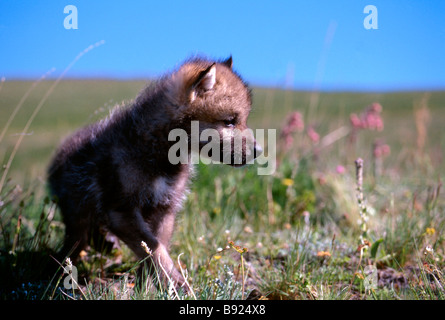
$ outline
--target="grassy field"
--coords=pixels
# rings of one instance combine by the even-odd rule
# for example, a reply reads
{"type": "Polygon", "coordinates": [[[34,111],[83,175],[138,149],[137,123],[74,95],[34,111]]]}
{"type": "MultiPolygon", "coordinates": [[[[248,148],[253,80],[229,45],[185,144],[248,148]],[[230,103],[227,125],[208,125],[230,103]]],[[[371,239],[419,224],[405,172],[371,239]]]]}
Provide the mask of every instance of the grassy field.
{"type": "Polygon", "coordinates": [[[61,245],[64,230],[57,207],[46,197],[45,170],[52,153],[63,138],[79,127],[104,117],[115,104],[131,100],[146,84],[141,81],[67,80],[59,83],[25,132],[24,127],[54,81],[44,81],[33,87],[33,81],[7,81],[2,83],[0,91],[0,135],[8,124],[0,141],[1,176],[6,178],[0,185],[0,295],[3,299],[245,299],[249,296],[265,299],[444,299],[445,233],[445,200],[441,188],[445,173],[444,151],[445,145],[445,91],[421,92],[367,93],[334,92],[314,93],[265,88],[253,88],[253,109],[249,121],[252,129],[277,129],[277,170],[272,176],[258,176],[256,165],[237,169],[220,165],[199,165],[188,200],[178,218],[171,248],[172,255],[187,273],[192,295],[157,288],[148,280],[145,289],[134,286],[135,267],[139,264],[124,245],[107,257],[91,250],[78,265],[79,290],[65,290],[61,276],[50,280],[40,277],[49,255],[61,245]],[[357,174],[357,158],[363,159],[363,173],[357,174]],[[18,139],[22,142],[15,151],[18,139]],[[8,119],[16,113],[10,124],[8,119]]]}

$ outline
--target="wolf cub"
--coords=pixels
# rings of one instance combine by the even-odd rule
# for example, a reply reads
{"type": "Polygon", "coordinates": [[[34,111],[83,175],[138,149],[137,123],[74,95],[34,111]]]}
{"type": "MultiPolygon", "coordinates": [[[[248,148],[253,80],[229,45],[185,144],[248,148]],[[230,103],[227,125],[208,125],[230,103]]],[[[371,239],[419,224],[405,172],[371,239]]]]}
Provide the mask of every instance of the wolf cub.
{"type": "MultiPolygon", "coordinates": [[[[128,106],[115,107],[107,118],[79,130],[61,144],[48,168],[48,179],[51,193],[58,202],[66,228],[64,245],[59,254],[60,259],[69,256],[73,262],[88,245],[101,246],[108,243],[104,235],[111,234],[123,241],[140,259],[148,256],[141,244],[143,240],[152,251],[155,267],[160,264],[177,286],[183,286],[184,280],[168,253],[169,243],[174,228],[175,216],[180,209],[187,194],[189,179],[193,170],[193,164],[188,161],[172,163],[169,158],[169,150],[177,142],[169,140],[169,133],[175,129],[182,129],[187,133],[189,154],[186,158],[190,161],[193,124],[199,124],[199,133],[211,128],[219,134],[219,140],[212,142],[221,145],[220,152],[211,152],[207,155],[211,158],[229,159],[223,162],[234,166],[243,165],[261,154],[261,148],[256,142],[252,135],[246,134],[238,152],[232,147],[237,131],[244,132],[247,128],[247,120],[251,107],[251,94],[249,88],[232,68],[232,58],[222,61],[212,61],[202,58],[189,59],[175,71],[148,85],[128,106]]],[[[210,142],[199,140],[199,150],[210,142]]],[[[167,277],[163,272],[159,273],[165,282],[167,277]]]]}

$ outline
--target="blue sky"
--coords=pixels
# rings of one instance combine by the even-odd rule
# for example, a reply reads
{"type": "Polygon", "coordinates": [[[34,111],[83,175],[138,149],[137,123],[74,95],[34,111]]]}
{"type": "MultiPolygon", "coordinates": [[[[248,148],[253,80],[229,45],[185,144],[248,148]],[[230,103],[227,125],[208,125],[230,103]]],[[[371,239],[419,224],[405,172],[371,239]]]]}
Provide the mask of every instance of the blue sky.
{"type": "Polygon", "coordinates": [[[190,55],[202,54],[221,59],[233,54],[235,69],[252,85],[291,87],[299,89],[404,90],[445,88],[445,1],[346,0],[334,1],[150,1],[89,1],[1,0],[0,5],[0,78],[37,78],[53,67],[57,68],[53,76],[60,74],[79,52],[97,41],[105,40],[105,44],[84,55],[68,73],[67,77],[149,78],[174,68],[190,55]],[[65,30],[63,22],[67,15],[63,12],[65,5],[76,5],[78,13],[78,30],[65,30]],[[363,10],[369,3],[377,8],[378,29],[365,30],[363,22],[367,15],[363,10]]]}

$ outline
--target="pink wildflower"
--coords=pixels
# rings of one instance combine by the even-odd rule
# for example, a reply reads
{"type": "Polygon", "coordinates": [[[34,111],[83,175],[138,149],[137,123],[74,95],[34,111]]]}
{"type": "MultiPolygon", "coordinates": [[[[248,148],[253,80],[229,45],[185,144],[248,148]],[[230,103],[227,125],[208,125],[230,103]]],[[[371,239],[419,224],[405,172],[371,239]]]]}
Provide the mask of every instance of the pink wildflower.
{"type": "Polygon", "coordinates": [[[288,118],[287,124],[283,127],[281,134],[281,138],[284,140],[285,148],[289,149],[293,143],[293,138],[292,134],[295,132],[302,132],[304,128],[304,124],[301,113],[296,111],[291,113],[288,118]]]}
{"type": "Polygon", "coordinates": [[[354,113],[353,112],[350,116],[350,120],[353,127],[356,128],[361,128],[362,126],[362,124],[360,118],[354,113]]]}
{"type": "Polygon", "coordinates": [[[381,116],[382,106],[378,103],[373,103],[365,109],[365,110],[360,116],[360,117],[353,113],[350,116],[350,122],[354,129],[367,129],[380,131],[384,129],[383,120],[381,116]]]}
{"type": "Polygon", "coordinates": [[[340,174],[344,174],[346,170],[344,166],[340,165],[337,165],[336,170],[337,173],[340,174]]]}
{"type": "Polygon", "coordinates": [[[307,131],[307,133],[310,139],[313,143],[318,143],[320,138],[319,134],[311,127],[309,127],[307,131]]]}
{"type": "Polygon", "coordinates": [[[386,156],[390,154],[390,146],[386,144],[385,144],[380,140],[376,140],[378,141],[375,141],[373,149],[373,154],[375,158],[381,158],[386,156]]]}

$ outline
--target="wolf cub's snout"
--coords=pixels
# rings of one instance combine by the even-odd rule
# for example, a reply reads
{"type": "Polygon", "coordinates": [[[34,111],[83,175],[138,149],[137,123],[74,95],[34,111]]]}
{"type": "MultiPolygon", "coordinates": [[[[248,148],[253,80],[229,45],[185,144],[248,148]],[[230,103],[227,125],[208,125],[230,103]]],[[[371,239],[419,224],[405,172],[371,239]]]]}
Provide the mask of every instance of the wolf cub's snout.
{"type": "MultiPolygon", "coordinates": [[[[247,120],[251,107],[251,93],[248,87],[232,68],[232,58],[222,61],[213,61],[199,58],[188,60],[175,71],[161,78],[141,91],[134,101],[128,105],[115,108],[107,118],[78,131],[62,143],[55,155],[48,170],[48,177],[51,193],[57,198],[66,228],[65,242],[59,258],[69,255],[74,262],[81,251],[89,244],[103,248],[106,233],[112,233],[129,246],[140,259],[147,256],[141,244],[143,240],[153,252],[155,265],[160,263],[179,287],[185,282],[182,276],[176,269],[168,253],[169,243],[173,230],[176,213],[180,210],[188,190],[189,176],[194,167],[189,162],[173,163],[169,157],[169,151],[176,142],[168,139],[170,131],[180,128],[186,132],[188,141],[193,141],[192,128],[194,123],[198,124],[197,130],[200,137],[210,131],[218,134],[218,138],[210,139],[216,148],[207,154],[211,158],[235,166],[244,165],[261,154],[262,148],[256,142],[251,131],[247,128],[247,120]]],[[[209,146],[199,138],[198,151],[209,146]]],[[[160,276],[165,278],[161,271],[160,276]]]]}

